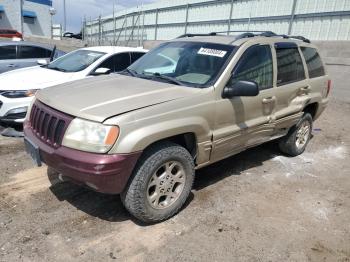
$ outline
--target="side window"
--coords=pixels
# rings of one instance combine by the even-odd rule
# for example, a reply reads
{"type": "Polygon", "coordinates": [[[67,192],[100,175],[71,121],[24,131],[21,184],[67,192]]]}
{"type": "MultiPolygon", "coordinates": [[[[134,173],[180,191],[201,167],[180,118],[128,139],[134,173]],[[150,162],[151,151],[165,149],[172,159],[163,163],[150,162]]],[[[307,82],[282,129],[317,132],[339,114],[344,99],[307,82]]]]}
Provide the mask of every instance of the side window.
{"type": "Polygon", "coordinates": [[[98,66],[98,68],[107,68],[111,70],[111,72],[115,72],[114,67],[114,60],[115,56],[116,55],[112,56],[107,59],[98,66]]]}
{"type": "Polygon", "coordinates": [[[117,55],[116,54],[114,62],[115,64],[115,72],[119,72],[125,70],[130,64],[130,54],[128,53],[122,53],[117,55]]]}
{"type": "Polygon", "coordinates": [[[242,56],[235,69],[233,75],[233,82],[238,81],[244,80],[251,81],[255,81],[259,86],[260,90],[271,88],[273,85],[273,67],[271,49],[269,45],[256,45],[248,48],[242,56]]]}
{"type": "Polygon", "coordinates": [[[51,51],[48,50],[43,48],[32,46],[19,46],[19,59],[26,59],[45,58],[49,58],[51,54],[51,51]]]}
{"type": "Polygon", "coordinates": [[[131,64],[133,63],[144,55],[146,53],[136,52],[132,52],[130,53],[131,55],[131,64]]]}
{"type": "Polygon", "coordinates": [[[316,49],[314,48],[305,47],[301,47],[302,52],[306,61],[307,67],[308,67],[309,77],[312,78],[313,78],[326,75],[325,74],[325,69],[324,69],[322,61],[316,49]]]}
{"type": "Polygon", "coordinates": [[[305,74],[300,54],[297,48],[276,48],[277,60],[278,73],[277,78],[277,85],[279,86],[298,81],[305,80],[305,74]]]}
{"type": "Polygon", "coordinates": [[[0,46],[0,60],[11,59],[16,59],[16,47],[15,45],[11,45],[9,46],[0,46]]]}

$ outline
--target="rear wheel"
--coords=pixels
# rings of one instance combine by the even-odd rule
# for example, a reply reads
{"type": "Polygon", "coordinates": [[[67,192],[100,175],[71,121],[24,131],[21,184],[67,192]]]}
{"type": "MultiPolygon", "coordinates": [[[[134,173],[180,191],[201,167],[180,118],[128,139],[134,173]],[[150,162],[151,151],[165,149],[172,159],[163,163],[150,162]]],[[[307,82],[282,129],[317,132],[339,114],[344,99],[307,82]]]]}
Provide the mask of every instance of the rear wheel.
{"type": "Polygon", "coordinates": [[[279,145],[280,150],[288,155],[292,156],[296,156],[301,154],[305,151],[306,147],[309,142],[311,138],[312,130],[312,126],[313,122],[312,117],[309,113],[307,113],[303,115],[303,116],[296,126],[293,127],[288,133],[285,137],[280,140],[279,145]]]}
{"type": "Polygon", "coordinates": [[[167,219],[176,214],[184,204],[190,193],[194,178],[194,164],[193,159],[189,152],[184,148],[176,144],[170,143],[162,143],[151,147],[145,153],[140,160],[134,171],[133,176],[125,190],[121,195],[122,202],[128,211],[139,220],[149,223],[159,222],[167,219]]]}

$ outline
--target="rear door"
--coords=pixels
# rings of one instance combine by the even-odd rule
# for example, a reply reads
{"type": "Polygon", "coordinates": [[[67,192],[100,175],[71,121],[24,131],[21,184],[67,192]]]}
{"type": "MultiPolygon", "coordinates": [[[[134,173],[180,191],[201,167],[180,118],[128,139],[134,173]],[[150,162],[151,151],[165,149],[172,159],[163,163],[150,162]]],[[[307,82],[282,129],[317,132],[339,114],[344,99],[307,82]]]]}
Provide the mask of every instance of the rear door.
{"type": "Polygon", "coordinates": [[[277,67],[277,80],[276,78],[277,86],[275,89],[276,102],[277,100],[275,117],[277,128],[287,128],[293,125],[300,117],[299,113],[302,109],[302,105],[307,100],[310,89],[309,83],[306,77],[305,70],[300,50],[297,44],[293,42],[283,42],[279,43],[275,43],[275,47],[277,67]]]}
{"type": "Polygon", "coordinates": [[[322,94],[324,98],[325,97],[329,94],[326,93],[329,92],[328,87],[329,75],[328,77],[325,71],[324,65],[318,52],[316,48],[310,47],[302,47],[304,46],[300,47],[300,48],[304,57],[307,69],[309,79],[309,83],[312,92],[316,92],[322,94]]]}
{"type": "Polygon", "coordinates": [[[16,55],[17,49],[16,45],[6,45],[4,46],[0,46],[0,73],[3,73],[12,70],[17,69],[15,61],[16,61],[16,55]]]}
{"type": "Polygon", "coordinates": [[[20,45],[19,44],[17,53],[18,53],[16,64],[17,68],[21,68],[38,65],[37,64],[37,60],[40,59],[45,59],[49,60],[49,59],[51,55],[51,50],[44,48],[35,46],[27,45],[20,45]]]}

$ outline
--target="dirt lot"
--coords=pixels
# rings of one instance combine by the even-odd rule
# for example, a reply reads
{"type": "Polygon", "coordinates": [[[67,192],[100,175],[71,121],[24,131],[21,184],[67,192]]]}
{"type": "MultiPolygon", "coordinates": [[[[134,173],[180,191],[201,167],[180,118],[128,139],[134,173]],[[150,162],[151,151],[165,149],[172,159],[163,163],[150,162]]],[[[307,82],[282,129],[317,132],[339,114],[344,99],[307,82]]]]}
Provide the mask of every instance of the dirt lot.
{"type": "Polygon", "coordinates": [[[106,261],[110,260],[127,261],[332,261],[350,261],[350,159],[349,155],[350,135],[350,104],[333,99],[325,114],[315,124],[314,136],[306,152],[300,157],[288,158],[281,155],[273,143],[255,148],[197,172],[193,193],[184,210],[172,219],[157,225],[145,226],[132,219],[123,208],[118,196],[109,196],[89,191],[68,183],[58,184],[51,187],[46,177],[46,168],[34,168],[32,162],[24,152],[22,140],[0,137],[0,261],[106,261]]]}

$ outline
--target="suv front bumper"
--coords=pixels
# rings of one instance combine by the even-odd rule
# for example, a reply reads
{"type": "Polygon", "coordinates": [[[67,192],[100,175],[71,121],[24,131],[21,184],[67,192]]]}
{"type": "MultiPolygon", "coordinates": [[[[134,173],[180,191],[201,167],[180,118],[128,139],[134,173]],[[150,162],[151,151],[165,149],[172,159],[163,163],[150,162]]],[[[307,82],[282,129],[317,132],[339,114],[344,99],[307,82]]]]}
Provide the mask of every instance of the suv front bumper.
{"type": "Polygon", "coordinates": [[[43,142],[34,134],[32,129],[25,122],[24,127],[24,133],[26,138],[36,145],[39,149],[40,157],[41,161],[54,169],[61,174],[64,180],[68,180],[80,185],[85,185],[94,190],[102,193],[113,194],[120,194],[124,189],[139,157],[141,152],[126,154],[98,154],[80,151],[61,146],[56,149],[51,147],[43,142]]]}

